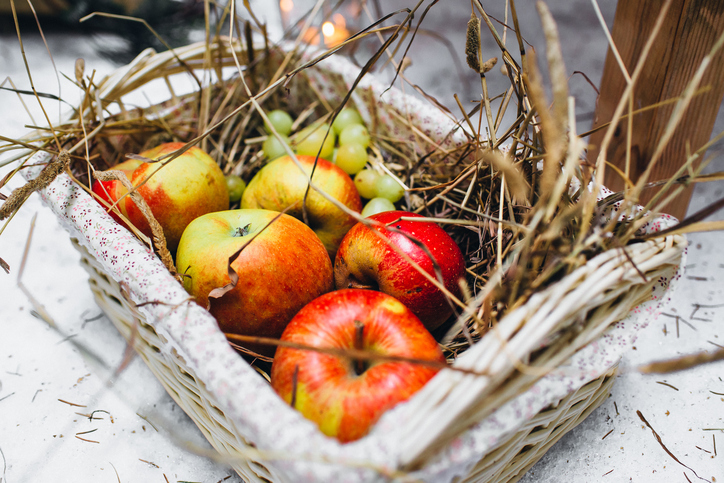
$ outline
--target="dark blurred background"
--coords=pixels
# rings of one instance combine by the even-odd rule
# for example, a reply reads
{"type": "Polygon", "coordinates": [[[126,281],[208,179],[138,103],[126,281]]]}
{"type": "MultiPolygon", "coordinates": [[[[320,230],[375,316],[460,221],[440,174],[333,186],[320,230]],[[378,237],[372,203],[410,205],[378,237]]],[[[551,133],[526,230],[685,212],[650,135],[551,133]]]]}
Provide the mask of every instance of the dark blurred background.
{"type": "MultiPolygon", "coordinates": [[[[176,47],[204,37],[204,0],[36,0],[32,2],[37,20],[26,0],[14,0],[21,32],[25,37],[38,35],[38,22],[45,33],[83,33],[97,52],[118,65],[126,63],[148,46],[162,52],[167,47],[141,22],[98,16],[79,22],[82,18],[95,12],[141,18],[170,46],[176,47]]],[[[410,65],[405,72],[405,76],[459,116],[460,112],[452,95],[457,93],[468,109],[482,97],[479,77],[465,65],[464,50],[466,26],[471,10],[469,0],[426,1],[414,16],[413,25],[417,30],[414,39],[409,34],[395,55],[396,60],[401,60],[405,47],[410,65]]],[[[577,100],[578,122],[590,126],[595,106],[596,92],[593,86],[599,82],[607,47],[601,40],[601,28],[588,0],[550,0],[548,4],[556,20],[562,25],[576,25],[575,37],[565,36],[562,48],[570,78],[571,93],[577,100]]],[[[393,14],[383,25],[388,26],[404,20],[404,8],[413,8],[417,1],[395,0],[363,2],[346,0],[341,2],[326,2],[313,19],[314,26],[328,20],[352,33],[367,27],[375,20],[393,14]]],[[[260,22],[281,19],[287,39],[294,39],[316,2],[311,0],[256,0],[249,3],[260,22]]],[[[534,45],[542,48],[544,40],[534,0],[519,0],[516,5],[526,49],[534,45]]],[[[504,28],[513,24],[503,0],[483,3],[499,32],[516,58],[519,51],[514,31],[504,28]]],[[[346,51],[362,65],[380,44],[377,38],[371,36],[346,51]]],[[[15,26],[9,0],[4,0],[0,5],[0,33],[14,36],[15,26]]],[[[492,96],[503,93],[510,83],[500,71],[500,62],[488,76],[492,96]]],[[[494,38],[483,23],[483,56],[500,58],[500,52],[494,38]]],[[[225,2],[212,3],[210,10],[210,24],[213,29],[224,17],[225,2]]],[[[612,23],[616,2],[602,0],[601,7],[609,28],[612,23]]],[[[236,10],[242,21],[254,21],[240,0],[236,10]]],[[[388,60],[384,56],[378,63],[376,73],[392,80],[391,69],[379,70],[388,60]]],[[[227,33],[228,27],[225,21],[221,31],[227,33]]],[[[275,40],[281,39],[281,32],[277,32],[275,40]]]]}
{"type": "MultiPolygon", "coordinates": [[[[132,60],[139,52],[148,47],[152,47],[158,50],[166,50],[164,44],[141,22],[98,16],[81,23],[82,18],[95,12],[102,12],[113,15],[127,16],[143,19],[171,46],[179,46],[189,42],[191,32],[204,28],[204,2],[197,0],[33,0],[32,5],[26,0],[13,0],[20,30],[23,35],[38,34],[38,22],[45,33],[68,32],[86,34],[91,38],[100,34],[117,36],[119,41],[106,45],[102,42],[96,42],[95,46],[99,52],[120,64],[132,60]]],[[[11,35],[16,30],[12,10],[11,0],[3,0],[0,4],[0,32],[11,35]]]]}

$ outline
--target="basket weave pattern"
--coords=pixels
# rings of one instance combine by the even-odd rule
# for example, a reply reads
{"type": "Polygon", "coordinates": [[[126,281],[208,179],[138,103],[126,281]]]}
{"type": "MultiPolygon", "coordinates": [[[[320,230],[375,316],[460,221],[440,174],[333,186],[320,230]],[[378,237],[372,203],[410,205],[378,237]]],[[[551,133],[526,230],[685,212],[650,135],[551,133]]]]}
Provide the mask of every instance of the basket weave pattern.
{"type": "MultiPolygon", "coordinates": [[[[210,314],[193,302],[149,248],[114,222],[100,206],[63,174],[40,195],[65,225],[78,248],[98,304],[139,353],[173,397],[221,454],[230,455],[230,463],[246,481],[383,481],[406,474],[425,481],[512,481],[521,476],[556,440],[581,421],[606,398],[621,354],[634,342],[636,331],[658,313],[685,249],[685,238],[677,236],[634,244],[624,249],[602,253],[562,280],[532,296],[525,304],[509,313],[485,337],[460,356],[454,365],[484,374],[475,375],[443,370],[411,400],[386,413],[367,438],[343,446],[328,438],[279,399],[264,380],[231,349],[210,314]]],[[[351,98],[367,123],[380,130],[450,148],[464,141],[451,135],[455,123],[419,101],[365,78],[351,98]],[[413,120],[414,132],[400,133],[399,117],[413,120]]],[[[155,68],[161,77],[180,71],[173,56],[148,52],[101,83],[104,100],[112,100],[140,86],[136,79],[155,68]]],[[[347,89],[357,73],[355,67],[335,59],[334,64],[323,63],[307,72],[307,79],[332,100],[347,89]]],[[[178,54],[192,64],[202,57],[205,50],[193,47],[178,54]]],[[[38,153],[31,163],[44,163],[48,155],[38,153]]],[[[39,166],[25,170],[28,177],[38,176],[39,166]]],[[[668,220],[658,220],[646,229],[655,230],[668,220]]]]}
{"type": "MultiPolygon", "coordinates": [[[[81,264],[88,273],[91,289],[99,306],[122,334],[134,347],[147,365],[177,403],[197,424],[204,435],[221,454],[230,456],[234,469],[248,481],[263,481],[272,477],[269,472],[262,464],[250,460],[242,461],[233,458],[245,452],[250,446],[249,442],[241,439],[234,425],[215,404],[214,398],[196,378],[192,369],[186,366],[180,357],[169,357],[159,349],[163,342],[141,314],[126,300],[118,283],[108,277],[88,251],[72,239],[81,256],[81,264]]],[[[615,379],[616,369],[615,365],[609,372],[581,387],[553,405],[543,410],[518,429],[516,433],[491,450],[470,472],[465,481],[492,481],[501,482],[514,481],[524,474],[558,439],[584,419],[607,398],[615,379]]]]}

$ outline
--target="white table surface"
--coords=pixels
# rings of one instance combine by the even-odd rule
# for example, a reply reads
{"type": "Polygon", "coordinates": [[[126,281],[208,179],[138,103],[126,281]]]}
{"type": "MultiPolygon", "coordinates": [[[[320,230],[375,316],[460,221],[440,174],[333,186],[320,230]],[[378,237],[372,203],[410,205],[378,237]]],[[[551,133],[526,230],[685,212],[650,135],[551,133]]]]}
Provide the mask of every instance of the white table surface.
{"type": "MultiPolygon", "coordinates": [[[[137,357],[117,377],[111,377],[124,357],[125,343],[94,302],[78,257],[62,227],[33,194],[0,237],[0,256],[12,266],[10,276],[0,271],[0,482],[55,481],[97,482],[136,481],[241,481],[228,467],[207,457],[210,446],[137,357]],[[33,306],[16,283],[30,224],[37,215],[22,282],[59,325],[57,331],[34,315],[33,306]]],[[[724,481],[724,363],[712,364],[668,376],[642,375],[635,370],[639,364],[724,346],[724,259],[721,233],[691,234],[686,273],[666,314],[642,332],[634,350],[625,356],[611,397],[578,427],[567,435],[521,480],[527,483],[569,481],[724,481]],[[666,453],[637,415],[637,410],[645,416],[677,461],[666,453]]],[[[586,54],[569,61],[568,71],[584,69],[595,83],[600,77],[605,51],[589,11],[586,22],[571,22],[562,6],[554,12],[561,23],[561,36],[580,34],[586,39],[564,47],[565,55],[586,54]]],[[[87,69],[95,68],[100,75],[112,71],[113,65],[98,56],[88,40],[54,33],[49,40],[58,71],[72,76],[75,58],[85,57],[87,69]]],[[[24,36],[25,48],[31,61],[31,71],[38,90],[57,93],[57,81],[40,39],[24,36]]],[[[29,86],[15,36],[0,34],[0,82],[9,75],[20,89],[29,86]]],[[[0,91],[0,135],[18,137],[30,121],[14,94],[0,91]]],[[[444,97],[454,84],[441,89],[435,65],[426,64],[408,73],[424,88],[444,97]]],[[[723,182],[697,186],[690,213],[724,196],[723,182]]],[[[592,106],[596,99],[580,85],[571,91],[581,96],[578,106],[592,106]]],[[[77,94],[64,82],[63,97],[75,102],[77,94]]],[[[443,14],[435,24],[444,32],[450,25],[443,14]]],[[[720,154],[710,170],[724,170],[724,159],[720,154]]],[[[57,119],[57,103],[47,103],[51,115],[57,119]]],[[[603,6],[606,17],[612,18],[613,6],[603,6]]],[[[461,5],[462,16],[465,23],[470,12],[461,5]]],[[[576,1],[577,7],[590,9],[588,2],[576,1]]],[[[720,114],[716,130],[721,131],[724,125],[720,114]]],[[[35,120],[40,123],[39,110],[33,109],[35,120]]],[[[19,179],[11,181],[10,188],[19,186],[19,179]]],[[[534,13],[524,17],[535,22],[534,13]]],[[[0,168],[0,178],[9,169],[0,168]]]]}

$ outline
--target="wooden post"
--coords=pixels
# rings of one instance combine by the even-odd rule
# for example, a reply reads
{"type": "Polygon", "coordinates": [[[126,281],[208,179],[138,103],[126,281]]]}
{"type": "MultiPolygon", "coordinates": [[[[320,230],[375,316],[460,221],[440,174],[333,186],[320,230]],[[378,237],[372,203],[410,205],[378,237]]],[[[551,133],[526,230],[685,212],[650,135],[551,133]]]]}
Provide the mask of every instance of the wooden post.
{"type": "MultiPolygon", "coordinates": [[[[634,110],[679,96],[724,29],[724,0],[674,0],[634,91],[634,110]]],[[[720,51],[707,70],[700,87],[708,86],[711,90],[694,98],[661,158],[652,171],[651,182],[672,177],[685,161],[687,154],[695,151],[709,141],[717,114],[724,95],[724,52],[720,51]]],[[[615,44],[629,73],[633,71],[663,3],[663,0],[620,0],[617,6],[612,33],[615,44]]],[[[628,171],[630,179],[635,182],[644,171],[665,129],[674,105],[670,104],[636,115],[633,120],[631,157],[628,171]]],[[[609,122],[626,86],[626,81],[610,48],[606,58],[600,89],[600,95],[593,127],[609,122]]],[[[617,127],[616,134],[606,153],[609,162],[626,173],[626,152],[627,120],[623,119],[617,127]]],[[[681,219],[685,216],[693,187],[689,187],[662,210],[681,219]]],[[[624,180],[610,167],[606,169],[605,185],[615,191],[624,190],[624,180]]],[[[595,161],[604,134],[604,129],[591,136],[588,160],[595,161]]],[[[657,191],[651,188],[644,193],[641,200],[643,205],[657,191]]]]}

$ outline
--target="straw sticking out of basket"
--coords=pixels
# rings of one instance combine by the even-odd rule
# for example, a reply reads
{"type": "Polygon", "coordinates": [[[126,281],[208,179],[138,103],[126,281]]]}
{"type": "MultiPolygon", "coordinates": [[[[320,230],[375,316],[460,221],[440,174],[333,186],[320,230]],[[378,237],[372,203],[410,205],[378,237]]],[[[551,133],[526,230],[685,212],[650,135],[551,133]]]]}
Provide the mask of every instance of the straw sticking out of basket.
{"type": "MultiPolygon", "coordinates": [[[[679,235],[647,239],[642,225],[670,222],[633,208],[625,192],[621,208],[596,198],[596,174],[581,157],[583,143],[575,134],[572,98],[568,99],[558,41],[545,10],[541,9],[549,42],[549,66],[554,73],[554,102],[550,110],[531,54],[516,61],[505,47],[479,1],[472,4],[501,45],[501,58],[512,81],[500,104],[518,110],[514,124],[503,130],[482,77],[483,100],[463,124],[420,100],[388,87],[345,59],[325,60],[332,52],[304,51],[293,45],[260,47],[252,54],[241,40],[220,36],[165,53],[144,52],[130,64],[89,86],[77,117],[55,127],[60,132],[77,133],[80,123],[90,134],[79,140],[76,133],[63,138],[66,144],[88,143],[87,159],[74,158],[70,173],[83,184],[93,169],[104,170],[103,158],[117,160],[165,137],[193,144],[206,143],[224,172],[251,178],[266,161],[260,151],[267,111],[280,105],[294,114],[299,124],[333,117],[345,102],[355,104],[377,143],[369,158],[371,167],[392,175],[408,189],[400,207],[439,221],[462,248],[468,261],[467,298],[445,344],[452,365],[465,371],[444,370],[413,399],[387,413],[369,436],[349,446],[326,439],[276,397],[263,379],[231,350],[210,314],[188,300],[182,288],[150,250],[110,220],[104,210],[65,175],[43,192],[46,203],[67,223],[81,250],[97,299],[126,337],[137,334],[134,344],[174,397],[219,450],[236,458],[236,469],[249,480],[317,477],[333,481],[345,472],[345,462],[364,460],[349,478],[361,481],[372,474],[417,472],[431,476],[437,463],[451,473],[461,471],[449,453],[451,440],[479,440],[489,417],[499,410],[510,426],[525,426],[539,412],[562,401],[586,401],[579,409],[562,403],[558,415],[572,425],[605,397],[620,353],[611,348],[577,366],[570,362],[597,344],[607,348],[606,334],[617,329],[630,338],[631,327],[612,327],[641,303],[655,313],[658,302],[650,300],[674,274],[687,242],[679,235]],[[140,89],[161,84],[167,89],[149,108],[129,109],[129,98],[140,89]],[[530,395],[530,413],[519,416],[504,412],[530,395]],[[267,76],[261,62],[288,66],[289,73],[267,76]],[[174,90],[177,76],[192,80],[194,91],[184,94],[174,90]],[[211,76],[238,63],[244,66],[228,79],[211,76]],[[531,396],[527,391],[538,385],[551,389],[542,396],[531,396]],[[487,121],[491,139],[476,130],[487,121]],[[300,454],[300,440],[313,448],[300,454]]],[[[469,443],[469,469],[482,462],[497,443],[511,451],[498,473],[512,477],[524,464],[512,460],[523,447],[498,441],[486,445],[469,443]]],[[[480,51],[472,49],[479,75],[485,70],[480,51]]],[[[37,166],[25,171],[30,178],[38,174],[37,166]]],[[[412,11],[397,28],[412,21],[412,11]]],[[[552,440],[561,436],[557,429],[550,432],[552,440]]],[[[48,159],[41,151],[33,160],[48,159]]],[[[478,31],[483,22],[474,15],[478,31]]]]}

